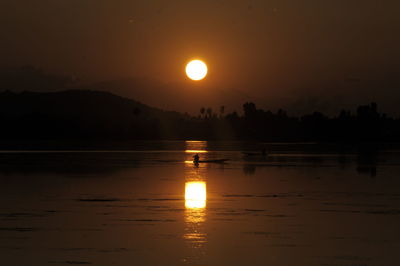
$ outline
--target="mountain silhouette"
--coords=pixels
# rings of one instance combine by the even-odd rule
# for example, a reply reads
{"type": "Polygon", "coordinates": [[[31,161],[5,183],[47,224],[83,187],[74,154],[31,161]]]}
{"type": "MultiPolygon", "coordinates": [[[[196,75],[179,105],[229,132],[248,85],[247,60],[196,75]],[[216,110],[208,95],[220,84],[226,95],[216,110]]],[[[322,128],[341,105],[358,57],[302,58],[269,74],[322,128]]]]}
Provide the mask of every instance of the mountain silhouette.
{"type": "Polygon", "coordinates": [[[8,91],[0,93],[0,118],[2,122],[2,129],[0,136],[4,138],[42,139],[75,138],[127,138],[151,139],[156,138],[169,138],[175,134],[174,128],[185,116],[176,112],[168,112],[155,108],[150,107],[142,103],[106,92],[83,90],[69,90],[57,92],[26,92],[16,93],[8,91]]]}
{"type": "Polygon", "coordinates": [[[106,141],[202,139],[214,140],[297,141],[342,142],[352,143],[365,142],[399,141],[400,137],[400,119],[393,118],[384,113],[379,113],[377,103],[359,106],[355,114],[348,110],[343,110],[336,116],[330,117],[318,111],[298,117],[294,116],[289,116],[285,110],[280,109],[276,112],[260,109],[252,102],[248,102],[243,105],[243,116],[236,113],[225,113],[225,105],[218,108],[202,107],[197,116],[193,116],[151,107],[140,102],[103,91],[73,89],[69,90],[53,92],[33,92],[25,91],[20,93],[8,91],[0,92],[0,119],[1,123],[0,140],[0,147],[13,149],[18,145],[24,148],[28,147],[20,143],[38,143],[38,141],[75,141],[92,141],[102,143],[106,141]]]}

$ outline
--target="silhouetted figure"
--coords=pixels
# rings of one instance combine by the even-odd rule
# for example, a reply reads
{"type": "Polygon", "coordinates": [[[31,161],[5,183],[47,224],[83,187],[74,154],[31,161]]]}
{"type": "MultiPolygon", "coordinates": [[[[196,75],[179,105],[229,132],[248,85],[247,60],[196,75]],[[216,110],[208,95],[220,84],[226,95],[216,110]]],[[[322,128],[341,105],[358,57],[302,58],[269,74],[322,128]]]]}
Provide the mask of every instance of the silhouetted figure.
{"type": "Polygon", "coordinates": [[[198,164],[199,162],[200,157],[199,156],[198,154],[197,154],[193,156],[193,160],[194,164],[198,164]]]}

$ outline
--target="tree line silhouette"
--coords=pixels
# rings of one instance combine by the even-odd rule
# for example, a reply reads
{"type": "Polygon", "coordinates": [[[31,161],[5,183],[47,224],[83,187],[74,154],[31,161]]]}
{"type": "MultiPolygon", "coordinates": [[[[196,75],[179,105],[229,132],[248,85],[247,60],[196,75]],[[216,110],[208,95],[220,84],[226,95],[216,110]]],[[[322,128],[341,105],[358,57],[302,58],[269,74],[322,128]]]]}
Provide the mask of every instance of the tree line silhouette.
{"type": "MultiPolygon", "coordinates": [[[[346,141],[350,142],[359,141],[396,141],[400,140],[400,120],[390,117],[384,113],[379,113],[377,104],[373,102],[367,105],[358,106],[354,114],[349,110],[341,110],[337,116],[330,117],[320,112],[316,111],[311,114],[300,116],[289,116],[286,111],[280,109],[276,112],[262,110],[257,108],[253,102],[248,102],[243,105],[243,115],[241,116],[236,112],[231,113],[224,115],[225,106],[221,106],[220,113],[213,113],[211,108],[202,108],[198,119],[202,120],[203,127],[211,129],[208,134],[223,132],[229,127],[235,138],[249,140],[282,141],[346,141]],[[203,110],[211,110],[206,112],[203,110]]],[[[219,135],[213,135],[214,138],[219,138],[219,135]]]]}
{"type": "Polygon", "coordinates": [[[348,110],[342,110],[335,117],[330,117],[320,112],[299,116],[289,116],[285,110],[273,111],[258,109],[253,102],[244,103],[242,115],[236,112],[225,114],[225,106],[219,107],[215,113],[211,107],[201,107],[199,115],[195,116],[160,110],[132,100],[104,92],[85,90],[69,90],[58,92],[46,93],[28,92],[16,93],[8,91],[0,93],[0,138],[3,144],[13,140],[26,140],[30,141],[43,140],[156,140],[167,139],[242,140],[276,141],[359,142],[394,142],[400,140],[400,120],[379,112],[377,103],[359,106],[354,114],[348,110]]]}

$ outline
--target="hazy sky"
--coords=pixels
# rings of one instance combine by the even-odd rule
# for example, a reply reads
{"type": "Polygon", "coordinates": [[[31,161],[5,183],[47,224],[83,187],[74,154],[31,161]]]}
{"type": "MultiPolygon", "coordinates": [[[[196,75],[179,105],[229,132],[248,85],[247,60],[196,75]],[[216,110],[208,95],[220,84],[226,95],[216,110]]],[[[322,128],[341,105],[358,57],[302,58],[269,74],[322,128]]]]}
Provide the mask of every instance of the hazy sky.
{"type": "MultiPolygon", "coordinates": [[[[208,63],[210,70],[208,78],[195,86],[196,90],[230,89],[239,91],[250,98],[268,102],[277,102],[289,98],[294,101],[303,97],[313,96],[322,98],[327,95],[343,102],[346,98],[379,101],[389,107],[399,101],[400,77],[400,1],[396,0],[276,0],[272,1],[264,0],[245,1],[231,0],[146,0],[140,1],[121,0],[0,0],[0,67],[34,65],[50,71],[75,75],[86,81],[95,81],[117,79],[125,77],[145,78],[168,84],[168,87],[194,87],[185,78],[183,70],[187,59],[202,58],[208,63]]],[[[200,104],[193,100],[194,105],[200,104]]]]}

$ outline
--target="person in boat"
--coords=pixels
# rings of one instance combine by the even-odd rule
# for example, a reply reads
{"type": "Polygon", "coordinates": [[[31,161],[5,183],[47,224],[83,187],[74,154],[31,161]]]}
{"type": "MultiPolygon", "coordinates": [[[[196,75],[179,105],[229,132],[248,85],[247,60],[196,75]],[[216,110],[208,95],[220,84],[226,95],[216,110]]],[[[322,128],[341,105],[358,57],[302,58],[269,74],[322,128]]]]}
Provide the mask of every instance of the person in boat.
{"type": "Polygon", "coordinates": [[[193,157],[193,162],[196,164],[200,163],[199,162],[199,158],[200,160],[199,154],[195,154],[193,157]]]}

